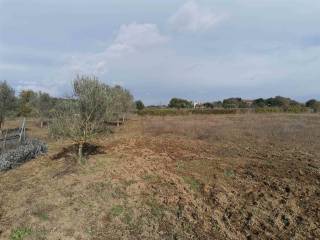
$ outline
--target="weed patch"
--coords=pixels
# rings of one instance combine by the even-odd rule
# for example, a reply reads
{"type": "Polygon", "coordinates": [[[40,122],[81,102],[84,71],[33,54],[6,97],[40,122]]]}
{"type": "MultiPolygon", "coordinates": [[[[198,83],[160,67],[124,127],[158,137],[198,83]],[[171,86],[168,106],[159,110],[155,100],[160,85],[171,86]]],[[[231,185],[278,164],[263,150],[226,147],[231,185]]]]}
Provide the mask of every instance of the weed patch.
{"type": "Polygon", "coordinates": [[[18,228],[12,231],[10,236],[10,240],[22,240],[26,238],[26,237],[31,235],[32,234],[32,230],[29,228],[24,227],[22,228],[18,228]]]}
{"type": "Polygon", "coordinates": [[[224,172],[224,176],[226,177],[230,177],[231,178],[235,177],[235,175],[234,170],[230,169],[226,169],[224,172]]]}
{"type": "Polygon", "coordinates": [[[124,211],[124,207],[120,205],[116,205],[114,206],[113,206],[110,212],[110,214],[114,217],[120,216],[124,211]]]}
{"type": "Polygon", "coordinates": [[[200,191],[201,187],[201,183],[196,179],[190,176],[184,176],[183,178],[186,184],[187,183],[193,191],[198,192],[200,191]]]}
{"type": "Polygon", "coordinates": [[[158,218],[162,218],[164,214],[164,212],[165,210],[163,206],[156,201],[156,199],[152,198],[151,199],[147,199],[149,200],[145,203],[150,207],[151,214],[155,217],[158,218]]]}

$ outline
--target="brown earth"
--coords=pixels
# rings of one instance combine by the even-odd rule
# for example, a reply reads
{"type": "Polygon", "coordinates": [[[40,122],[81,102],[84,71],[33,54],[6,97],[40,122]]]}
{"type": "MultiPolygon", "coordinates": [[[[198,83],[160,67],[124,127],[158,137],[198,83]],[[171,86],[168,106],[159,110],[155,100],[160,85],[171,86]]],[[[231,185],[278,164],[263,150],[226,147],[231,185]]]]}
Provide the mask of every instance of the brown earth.
{"type": "MultiPolygon", "coordinates": [[[[91,239],[95,240],[114,239],[320,239],[320,115],[312,114],[295,115],[283,114],[248,114],[242,115],[222,116],[145,117],[132,120],[117,130],[115,134],[108,136],[102,136],[91,145],[87,146],[87,163],[78,165],[74,155],[75,149],[70,142],[55,141],[48,138],[45,129],[38,128],[33,120],[28,122],[29,133],[49,142],[49,153],[14,170],[0,173],[0,239],[91,239]]],[[[17,122],[10,122],[13,127],[17,122]]]]}

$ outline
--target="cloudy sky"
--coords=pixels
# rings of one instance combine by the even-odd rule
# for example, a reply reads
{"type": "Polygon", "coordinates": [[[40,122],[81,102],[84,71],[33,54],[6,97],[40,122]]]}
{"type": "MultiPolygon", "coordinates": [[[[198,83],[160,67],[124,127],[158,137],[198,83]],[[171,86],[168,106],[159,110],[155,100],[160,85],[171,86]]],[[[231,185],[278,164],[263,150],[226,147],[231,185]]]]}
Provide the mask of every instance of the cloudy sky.
{"type": "Polygon", "coordinates": [[[166,103],[173,96],[199,101],[222,99],[228,97],[254,98],[281,95],[295,98],[302,101],[311,98],[320,98],[320,1],[315,0],[171,0],[151,1],[147,0],[0,0],[0,80],[6,80],[18,90],[26,88],[45,91],[57,96],[63,96],[69,93],[72,80],[76,74],[95,74],[103,81],[112,85],[119,84],[131,90],[137,99],[141,99],[150,104],[166,103]]]}

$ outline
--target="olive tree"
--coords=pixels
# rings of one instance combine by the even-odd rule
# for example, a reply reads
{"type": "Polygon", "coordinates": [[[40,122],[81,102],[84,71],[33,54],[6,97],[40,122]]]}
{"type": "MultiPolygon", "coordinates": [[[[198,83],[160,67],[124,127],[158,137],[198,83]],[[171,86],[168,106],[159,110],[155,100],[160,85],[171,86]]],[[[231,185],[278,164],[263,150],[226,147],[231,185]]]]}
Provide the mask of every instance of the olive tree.
{"type": "Polygon", "coordinates": [[[48,93],[40,92],[38,92],[34,104],[37,114],[40,119],[40,124],[42,129],[44,121],[50,117],[50,114],[54,106],[54,102],[53,100],[48,93]]]}
{"type": "Polygon", "coordinates": [[[2,129],[5,119],[7,113],[10,109],[15,99],[15,93],[14,89],[9,86],[6,81],[2,81],[4,82],[0,82],[0,134],[2,130],[2,129]]]}
{"type": "Polygon", "coordinates": [[[36,112],[35,105],[35,103],[37,99],[37,94],[35,91],[28,89],[30,90],[23,90],[19,93],[18,100],[18,105],[19,111],[18,115],[21,116],[26,117],[35,116],[36,112]]]}
{"type": "Polygon", "coordinates": [[[121,104],[121,108],[122,112],[121,111],[122,122],[123,122],[127,119],[127,115],[134,110],[135,106],[134,103],[134,99],[131,93],[126,89],[122,89],[122,91],[119,97],[121,98],[119,100],[121,104]]]}
{"type": "Polygon", "coordinates": [[[109,109],[110,114],[109,115],[110,119],[107,120],[117,121],[115,122],[119,123],[120,118],[123,123],[127,117],[128,113],[130,113],[134,108],[134,101],[133,97],[130,92],[126,89],[122,88],[122,87],[117,85],[117,86],[110,88],[111,99],[109,109]]]}
{"type": "Polygon", "coordinates": [[[83,146],[94,136],[103,129],[105,118],[108,113],[108,106],[110,106],[111,97],[110,92],[110,88],[106,85],[100,82],[96,77],[84,76],[78,76],[73,83],[73,90],[74,94],[73,97],[62,102],[56,108],[53,120],[50,126],[51,134],[58,137],[66,137],[74,141],[79,146],[78,149],[79,159],[81,160],[83,156],[83,146]]]}

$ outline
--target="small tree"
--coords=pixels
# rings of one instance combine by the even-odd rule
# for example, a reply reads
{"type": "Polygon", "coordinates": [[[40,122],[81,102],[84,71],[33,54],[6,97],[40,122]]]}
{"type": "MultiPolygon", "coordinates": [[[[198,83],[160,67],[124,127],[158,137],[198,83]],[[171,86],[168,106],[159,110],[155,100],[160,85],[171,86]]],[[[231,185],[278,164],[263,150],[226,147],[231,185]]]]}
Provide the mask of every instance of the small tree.
{"type": "Polygon", "coordinates": [[[117,85],[111,88],[110,87],[111,100],[109,106],[109,115],[108,119],[109,119],[112,121],[116,121],[117,123],[118,126],[119,124],[119,120],[121,117],[124,110],[123,111],[122,101],[121,99],[123,94],[123,90],[121,86],[117,85]]]}
{"type": "Polygon", "coordinates": [[[15,93],[14,89],[9,86],[6,81],[2,81],[4,82],[0,82],[0,131],[1,133],[2,129],[5,119],[6,115],[8,111],[12,106],[15,99],[15,93]]]}
{"type": "Polygon", "coordinates": [[[50,117],[50,113],[54,106],[54,102],[53,100],[48,93],[39,92],[37,95],[34,105],[35,105],[35,108],[40,119],[40,124],[42,129],[44,121],[50,117]]]}
{"type": "Polygon", "coordinates": [[[111,100],[110,93],[110,88],[106,85],[100,82],[96,77],[82,76],[78,76],[73,83],[73,87],[74,95],[72,99],[65,100],[59,105],[54,113],[54,118],[52,123],[50,126],[51,133],[55,136],[60,137],[66,137],[73,140],[78,146],[78,153],[80,162],[83,158],[83,146],[94,136],[103,129],[105,118],[108,113],[108,107],[111,100]]]}
{"type": "Polygon", "coordinates": [[[140,100],[139,100],[135,102],[136,108],[136,109],[140,111],[144,109],[145,107],[144,103],[140,100]]]}
{"type": "Polygon", "coordinates": [[[124,122],[127,118],[128,114],[133,111],[135,106],[134,105],[134,99],[132,95],[127,89],[123,89],[123,91],[121,95],[120,101],[122,105],[122,122],[124,122]]]}
{"type": "Polygon", "coordinates": [[[20,116],[27,117],[35,114],[36,113],[35,104],[37,100],[37,93],[31,90],[22,90],[19,95],[18,102],[19,111],[18,115],[20,116]]]}
{"type": "Polygon", "coordinates": [[[132,111],[134,107],[133,97],[129,91],[125,89],[118,85],[110,89],[111,100],[110,102],[108,110],[109,114],[108,120],[115,121],[116,121],[118,125],[121,118],[123,123],[125,119],[126,118],[128,113],[132,111]]]}

